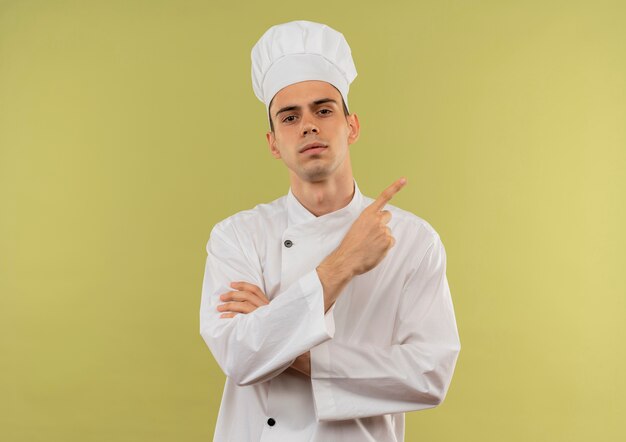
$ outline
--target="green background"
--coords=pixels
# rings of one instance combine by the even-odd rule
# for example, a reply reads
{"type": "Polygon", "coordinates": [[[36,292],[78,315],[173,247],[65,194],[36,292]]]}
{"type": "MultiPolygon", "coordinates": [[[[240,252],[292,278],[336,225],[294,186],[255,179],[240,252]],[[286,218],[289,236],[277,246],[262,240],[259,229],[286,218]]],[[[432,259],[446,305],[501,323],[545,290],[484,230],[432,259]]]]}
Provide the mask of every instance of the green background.
{"type": "Polygon", "coordinates": [[[324,22],[343,33],[350,44],[359,74],[350,90],[350,109],[360,117],[362,136],[351,148],[355,177],[364,194],[373,197],[403,174],[410,182],[392,202],[425,218],[439,231],[448,252],[448,276],[455,306],[462,348],[447,399],[439,408],[407,414],[407,441],[616,441],[626,437],[625,337],[626,191],[626,5],[620,1],[389,1],[247,2],[221,1],[0,1],[0,440],[5,441],[210,441],[225,379],[199,335],[198,315],[207,237],[214,223],[238,211],[285,195],[289,185],[285,165],[271,157],[265,139],[265,107],[253,95],[250,77],[250,48],[270,25],[298,19],[324,22]]]}

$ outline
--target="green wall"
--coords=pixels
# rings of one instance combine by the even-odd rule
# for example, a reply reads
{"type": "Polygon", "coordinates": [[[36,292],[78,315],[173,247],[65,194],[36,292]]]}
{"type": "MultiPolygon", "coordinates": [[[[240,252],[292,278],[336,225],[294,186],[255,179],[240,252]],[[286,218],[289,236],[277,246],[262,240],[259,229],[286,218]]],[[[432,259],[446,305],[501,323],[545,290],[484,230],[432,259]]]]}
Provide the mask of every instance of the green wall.
{"type": "Polygon", "coordinates": [[[362,128],[360,141],[351,147],[355,176],[364,194],[374,197],[400,175],[410,181],[392,203],[426,218],[440,233],[448,252],[448,273],[463,347],[448,397],[438,409],[407,414],[407,441],[617,441],[625,437],[626,300],[623,277],[626,258],[626,3],[619,1],[478,1],[330,2],[138,1],[0,1],[0,440],[5,441],[210,441],[225,379],[199,335],[198,313],[206,243],[212,225],[231,214],[286,194],[289,185],[285,166],[270,156],[266,143],[264,106],[253,95],[250,78],[250,49],[270,25],[297,19],[325,22],[347,36],[359,74],[350,91],[350,108],[359,116],[362,128]]]}

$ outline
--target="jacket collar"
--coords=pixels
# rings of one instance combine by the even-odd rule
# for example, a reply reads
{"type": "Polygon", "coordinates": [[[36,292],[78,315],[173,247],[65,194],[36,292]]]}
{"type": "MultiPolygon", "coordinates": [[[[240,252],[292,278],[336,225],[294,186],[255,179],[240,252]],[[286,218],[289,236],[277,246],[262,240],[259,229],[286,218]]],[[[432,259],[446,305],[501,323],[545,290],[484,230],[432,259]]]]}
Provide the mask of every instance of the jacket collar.
{"type": "Polygon", "coordinates": [[[355,179],[353,177],[354,187],[354,194],[352,200],[344,207],[335,211],[318,217],[313,214],[300,203],[293,193],[290,186],[286,199],[286,204],[288,215],[288,227],[303,224],[312,224],[319,225],[320,222],[325,225],[329,223],[334,225],[337,222],[341,223],[356,218],[361,212],[362,208],[363,196],[360,191],[355,179]]]}

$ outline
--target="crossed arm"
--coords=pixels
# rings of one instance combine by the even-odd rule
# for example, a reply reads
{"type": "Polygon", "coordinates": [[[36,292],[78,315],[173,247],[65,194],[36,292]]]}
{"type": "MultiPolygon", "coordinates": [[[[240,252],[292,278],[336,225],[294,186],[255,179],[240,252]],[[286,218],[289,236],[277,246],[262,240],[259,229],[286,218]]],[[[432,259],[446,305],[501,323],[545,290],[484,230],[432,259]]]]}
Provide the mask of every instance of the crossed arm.
{"type": "MultiPolygon", "coordinates": [[[[219,299],[225,303],[217,306],[217,310],[221,312],[220,318],[232,318],[238,314],[247,314],[252,312],[261,306],[269,304],[269,300],[260,288],[252,283],[243,282],[232,282],[231,287],[236,290],[221,294],[219,299]]],[[[310,352],[306,352],[295,359],[288,369],[294,370],[310,377],[310,352]]]]}
{"type": "MultiPolygon", "coordinates": [[[[249,314],[261,306],[268,305],[270,301],[258,286],[244,281],[234,281],[229,285],[235,290],[220,294],[219,299],[224,303],[217,306],[217,310],[221,313],[220,318],[225,319],[232,318],[239,314],[249,314]]],[[[345,256],[337,252],[328,256],[316,269],[320,281],[324,290],[324,312],[328,310],[336,300],[342,290],[352,277],[349,268],[346,264],[345,256]]],[[[297,357],[288,368],[310,377],[311,372],[310,357],[310,352],[308,351],[297,357]]]]}
{"type": "Polygon", "coordinates": [[[317,413],[320,420],[340,420],[414,410],[436,406],[445,396],[460,347],[445,272],[445,255],[442,244],[435,235],[428,249],[424,248],[414,256],[413,270],[402,283],[396,280],[395,289],[402,290],[394,330],[394,337],[390,345],[355,345],[334,339],[334,314],[329,311],[346,284],[353,276],[364,273],[377,265],[394,242],[386,225],[391,214],[380,210],[385,201],[379,208],[366,209],[351,227],[338,248],[321,262],[319,266],[292,283],[270,302],[260,287],[263,280],[256,262],[248,258],[236,244],[230,243],[227,235],[217,232],[208,245],[208,256],[201,310],[201,333],[225,374],[238,385],[244,386],[266,381],[286,370],[294,370],[311,377],[317,413]]]}
{"type": "MultiPolygon", "coordinates": [[[[392,291],[401,290],[392,339],[389,344],[353,343],[330,337],[332,328],[324,327],[324,320],[333,318],[334,313],[323,314],[321,281],[311,272],[269,303],[263,299],[257,285],[240,282],[231,285],[245,290],[232,290],[221,295],[215,292],[212,318],[203,335],[226,374],[239,385],[247,385],[268,380],[286,370],[294,370],[310,377],[319,420],[339,420],[430,408],[439,404],[446,394],[460,347],[445,272],[445,252],[437,236],[430,246],[423,245],[414,257],[412,268],[404,280],[393,285],[392,291]]],[[[233,266],[228,272],[229,278],[236,278],[237,271],[233,266]]],[[[367,288],[361,285],[362,295],[367,297],[367,288]]],[[[230,286],[227,281],[221,285],[224,291],[230,286]]]]}
{"type": "MultiPolygon", "coordinates": [[[[337,250],[327,257],[316,269],[324,292],[324,311],[327,312],[337,299],[342,290],[354,276],[367,272],[376,266],[380,262],[395,243],[395,239],[387,225],[391,217],[391,213],[382,209],[391,199],[406,183],[406,179],[402,178],[398,180],[382,192],[380,196],[369,206],[364,210],[351,227],[337,250]]],[[[269,300],[258,286],[244,281],[233,281],[229,286],[235,290],[221,294],[219,298],[223,303],[217,306],[217,310],[221,312],[220,318],[225,319],[232,318],[238,314],[249,314],[261,306],[269,304],[269,300]]],[[[288,368],[295,370],[310,377],[310,352],[306,352],[297,357],[288,368]]]]}

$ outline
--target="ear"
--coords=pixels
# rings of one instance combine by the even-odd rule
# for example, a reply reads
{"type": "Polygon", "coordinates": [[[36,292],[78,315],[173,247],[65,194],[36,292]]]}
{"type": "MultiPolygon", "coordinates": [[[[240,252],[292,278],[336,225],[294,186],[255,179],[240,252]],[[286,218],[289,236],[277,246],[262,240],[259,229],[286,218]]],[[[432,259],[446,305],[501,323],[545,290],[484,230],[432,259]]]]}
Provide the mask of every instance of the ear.
{"type": "Polygon", "coordinates": [[[276,144],[276,139],[274,133],[270,131],[269,130],[266,134],[266,138],[268,143],[268,146],[272,155],[275,159],[279,159],[281,158],[280,151],[277,149],[276,144]]]}
{"type": "Polygon", "coordinates": [[[360,125],[357,114],[351,114],[346,117],[348,122],[349,128],[348,144],[352,144],[358,140],[360,133],[360,125]]]}

